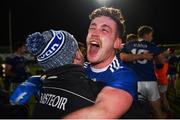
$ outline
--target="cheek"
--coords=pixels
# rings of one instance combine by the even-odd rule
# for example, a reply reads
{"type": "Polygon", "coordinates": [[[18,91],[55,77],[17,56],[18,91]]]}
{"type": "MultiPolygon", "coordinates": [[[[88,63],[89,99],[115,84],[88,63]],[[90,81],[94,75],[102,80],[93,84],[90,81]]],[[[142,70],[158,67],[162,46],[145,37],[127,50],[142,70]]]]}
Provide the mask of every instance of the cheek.
{"type": "Polygon", "coordinates": [[[113,47],[113,39],[112,39],[108,37],[104,37],[100,40],[102,40],[102,47],[106,48],[110,48],[113,47]]]}
{"type": "Polygon", "coordinates": [[[86,45],[88,43],[90,36],[90,34],[88,34],[86,38],[86,45]]]}

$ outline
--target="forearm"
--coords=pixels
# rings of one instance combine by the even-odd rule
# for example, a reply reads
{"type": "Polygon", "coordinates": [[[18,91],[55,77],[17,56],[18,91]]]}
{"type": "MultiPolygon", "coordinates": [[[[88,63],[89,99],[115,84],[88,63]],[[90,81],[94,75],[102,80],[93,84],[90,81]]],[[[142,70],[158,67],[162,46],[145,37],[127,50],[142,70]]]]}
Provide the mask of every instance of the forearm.
{"type": "Polygon", "coordinates": [[[132,96],[128,93],[126,91],[109,87],[105,87],[100,93],[98,96],[94,105],[81,109],[69,114],[63,118],[68,118],[82,119],[89,118],[94,119],[92,118],[101,119],[116,118],[120,118],[130,107],[132,103],[132,96]]]}
{"type": "Polygon", "coordinates": [[[97,106],[94,105],[92,106],[81,109],[69,114],[70,115],[65,116],[64,119],[88,119],[88,118],[90,119],[97,118],[95,119],[102,118],[100,119],[105,118],[111,118],[107,116],[109,115],[106,115],[109,113],[105,113],[105,111],[101,109],[95,107],[97,106]]]}
{"type": "MultiPolygon", "coordinates": [[[[127,112],[127,111],[130,107],[132,103],[132,100],[131,103],[128,105],[125,104],[127,103],[116,105],[116,108],[115,106],[111,106],[111,108],[109,109],[104,106],[100,107],[96,107],[96,105],[95,105],[81,109],[69,114],[62,119],[115,119],[119,118],[127,112]],[[118,108],[120,110],[114,110],[118,108]]],[[[110,100],[109,103],[111,104],[110,100]]]]}
{"type": "Polygon", "coordinates": [[[134,56],[134,54],[120,53],[120,59],[123,61],[127,62],[131,62],[137,60],[143,59],[143,56],[141,54],[137,55],[136,53],[134,56]]]}

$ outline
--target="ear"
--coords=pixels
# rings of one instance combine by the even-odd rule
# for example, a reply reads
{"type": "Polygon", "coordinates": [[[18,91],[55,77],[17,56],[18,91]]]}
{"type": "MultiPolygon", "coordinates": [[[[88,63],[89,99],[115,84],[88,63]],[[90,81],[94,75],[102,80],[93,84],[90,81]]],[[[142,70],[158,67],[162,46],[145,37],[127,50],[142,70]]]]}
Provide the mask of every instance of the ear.
{"type": "Polygon", "coordinates": [[[77,64],[77,62],[79,59],[79,50],[78,50],[75,55],[73,63],[76,64],[77,64]]]}
{"type": "Polygon", "coordinates": [[[76,53],[75,57],[74,58],[73,64],[76,64],[83,65],[84,61],[84,58],[80,50],[79,49],[76,53]]]}
{"type": "Polygon", "coordinates": [[[120,49],[122,47],[121,42],[122,44],[122,39],[118,37],[117,37],[114,44],[114,48],[116,49],[120,49]]]}
{"type": "Polygon", "coordinates": [[[147,40],[146,39],[148,38],[149,34],[144,34],[143,37],[143,39],[147,40]]]}

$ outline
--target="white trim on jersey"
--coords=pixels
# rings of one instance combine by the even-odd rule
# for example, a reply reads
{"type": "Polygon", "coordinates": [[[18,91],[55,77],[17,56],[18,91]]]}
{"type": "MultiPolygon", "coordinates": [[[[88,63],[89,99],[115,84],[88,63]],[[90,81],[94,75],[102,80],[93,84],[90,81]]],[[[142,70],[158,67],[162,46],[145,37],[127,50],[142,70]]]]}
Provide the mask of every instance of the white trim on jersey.
{"type": "Polygon", "coordinates": [[[84,62],[84,63],[83,67],[86,68],[87,68],[90,63],[88,62],[84,62]]]}
{"type": "Polygon", "coordinates": [[[98,73],[106,71],[108,69],[109,65],[105,67],[104,68],[98,69],[91,67],[91,70],[96,73],[98,73]]]}
{"type": "MultiPolygon", "coordinates": [[[[112,72],[113,72],[118,69],[120,68],[124,68],[121,66],[120,66],[119,62],[116,56],[115,56],[111,63],[105,67],[100,69],[98,69],[91,67],[91,70],[96,73],[104,72],[105,71],[109,68],[111,71],[112,72]]],[[[86,67],[85,66],[85,68],[86,68],[86,67]]]]}
{"type": "Polygon", "coordinates": [[[111,64],[110,67],[111,72],[113,72],[121,67],[120,66],[118,59],[116,58],[118,57],[116,57],[111,64]]]}
{"type": "Polygon", "coordinates": [[[73,92],[66,89],[53,87],[42,87],[45,89],[52,89],[59,90],[70,93],[81,98],[86,100],[92,103],[96,103],[95,102],[83,96],[73,92]]]}

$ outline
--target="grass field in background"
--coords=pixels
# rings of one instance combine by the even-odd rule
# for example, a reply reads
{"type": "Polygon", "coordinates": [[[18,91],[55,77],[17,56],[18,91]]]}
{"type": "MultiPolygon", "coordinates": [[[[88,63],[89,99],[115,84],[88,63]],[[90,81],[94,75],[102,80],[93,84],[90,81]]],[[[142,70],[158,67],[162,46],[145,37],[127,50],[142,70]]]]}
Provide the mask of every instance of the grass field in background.
{"type": "Polygon", "coordinates": [[[173,118],[180,118],[180,77],[177,81],[177,87],[176,85],[177,89],[177,96],[174,96],[176,95],[172,92],[174,91],[169,91],[168,93],[168,97],[167,95],[169,102],[170,106],[173,111],[172,115],[173,113],[173,118]]]}

